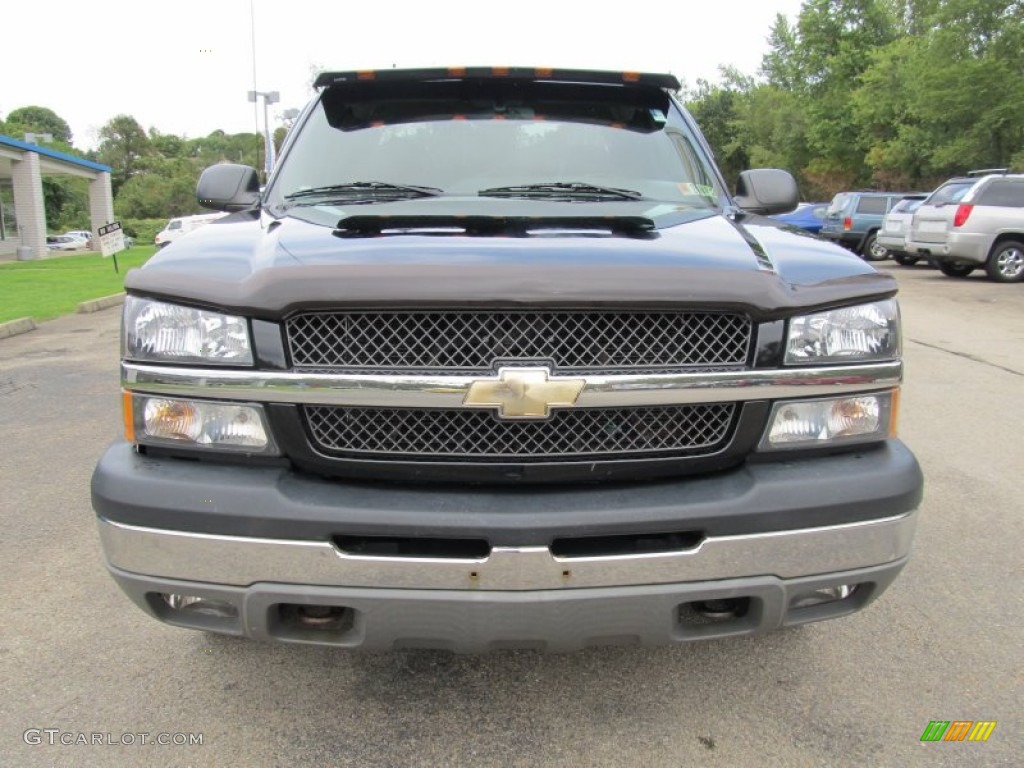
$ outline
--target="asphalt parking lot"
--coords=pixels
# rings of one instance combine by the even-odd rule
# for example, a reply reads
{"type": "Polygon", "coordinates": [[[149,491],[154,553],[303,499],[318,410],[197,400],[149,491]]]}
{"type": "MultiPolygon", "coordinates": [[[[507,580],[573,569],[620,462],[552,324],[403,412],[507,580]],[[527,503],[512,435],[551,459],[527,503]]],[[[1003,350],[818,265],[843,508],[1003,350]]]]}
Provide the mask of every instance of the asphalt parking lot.
{"type": "Polygon", "coordinates": [[[118,309],[44,323],[38,331],[0,341],[0,488],[3,630],[0,634],[0,764],[21,766],[198,765],[422,765],[539,766],[556,765],[889,766],[1020,765],[1022,741],[1022,512],[1024,468],[1024,285],[995,285],[978,275],[956,281],[924,267],[902,268],[885,264],[901,280],[907,374],[902,400],[901,435],[919,457],[927,482],[912,561],[889,591],[863,614],[785,632],[660,649],[599,649],[559,656],[520,651],[465,658],[430,652],[355,655],[330,649],[271,646],[166,627],[148,618],[124,597],[103,569],[87,487],[94,462],[118,430],[118,309]],[[995,720],[998,724],[987,743],[920,743],[921,735],[930,720],[995,720]],[[160,734],[200,734],[202,745],[154,744],[160,734]],[[71,740],[97,733],[104,744],[60,744],[71,740]]]}

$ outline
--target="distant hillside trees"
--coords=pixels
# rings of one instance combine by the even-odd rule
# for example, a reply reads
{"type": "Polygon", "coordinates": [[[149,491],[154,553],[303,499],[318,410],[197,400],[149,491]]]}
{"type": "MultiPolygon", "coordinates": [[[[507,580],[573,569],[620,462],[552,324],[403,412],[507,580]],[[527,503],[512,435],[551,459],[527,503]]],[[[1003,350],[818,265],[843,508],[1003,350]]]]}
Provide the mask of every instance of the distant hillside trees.
{"type": "Polygon", "coordinates": [[[900,190],[929,189],[948,176],[976,168],[1009,167],[1024,171],[1024,4],[1018,0],[806,0],[794,24],[778,15],[768,37],[770,48],[755,79],[725,68],[720,83],[701,82],[686,96],[689,107],[705,129],[730,182],[745,165],[784,167],[796,173],[806,199],[827,199],[838,190],[858,187],[900,190]]]}

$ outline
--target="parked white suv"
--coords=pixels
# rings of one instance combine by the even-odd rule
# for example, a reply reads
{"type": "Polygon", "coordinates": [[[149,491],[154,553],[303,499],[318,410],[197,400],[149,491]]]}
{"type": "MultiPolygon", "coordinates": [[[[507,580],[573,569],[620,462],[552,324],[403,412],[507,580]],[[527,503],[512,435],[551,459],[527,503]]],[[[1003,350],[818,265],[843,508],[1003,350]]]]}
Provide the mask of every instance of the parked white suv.
{"type": "Polygon", "coordinates": [[[987,171],[977,175],[953,179],[940,186],[915,212],[906,245],[907,252],[930,258],[947,276],[964,277],[980,267],[984,267],[990,279],[1000,282],[1016,282],[1024,280],[1024,174],[995,173],[987,171]]]}

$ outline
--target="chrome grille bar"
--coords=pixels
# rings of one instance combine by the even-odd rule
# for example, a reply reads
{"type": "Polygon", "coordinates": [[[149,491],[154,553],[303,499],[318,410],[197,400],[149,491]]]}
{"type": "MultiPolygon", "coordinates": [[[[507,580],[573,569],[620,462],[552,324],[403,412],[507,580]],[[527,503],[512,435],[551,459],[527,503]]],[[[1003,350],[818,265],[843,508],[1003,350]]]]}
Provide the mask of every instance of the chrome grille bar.
{"type": "MultiPolygon", "coordinates": [[[[300,404],[425,408],[460,408],[472,383],[479,377],[360,374],[331,374],[304,372],[175,367],[126,362],[122,364],[122,387],[133,392],[189,397],[300,404]]],[[[623,407],[647,405],[675,405],[823,396],[891,389],[898,386],[902,378],[902,362],[892,361],[872,364],[802,368],[637,375],[584,375],[585,386],[576,403],[576,407],[623,407]]]]}

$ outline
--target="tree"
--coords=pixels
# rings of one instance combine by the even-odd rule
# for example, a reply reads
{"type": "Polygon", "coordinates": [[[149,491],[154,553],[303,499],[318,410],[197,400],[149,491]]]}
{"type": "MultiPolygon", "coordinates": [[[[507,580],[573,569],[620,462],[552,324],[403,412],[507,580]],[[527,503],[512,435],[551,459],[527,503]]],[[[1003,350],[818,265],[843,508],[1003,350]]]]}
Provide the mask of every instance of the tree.
{"type": "Polygon", "coordinates": [[[101,162],[112,168],[111,180],[115,197],[122,186],[137,173],[144,157],[152,151],[149,138],[137,121],[129,115],[122,114],[114,117],[101,128],[99,133],[100,139],[98,156],[101,162]]]}
{"type": "Polygon", "coordinates": [[[796,91],[802,84],[802,74],[798,58],[798,39],[797,34],[783,14],[777,14],[768,39],[770,50],[762,59],[761,73],[769,84],[787,91],[796,91]]]}
{"type": "Polygon", "coordinates": [[[719,69],[722,80],[720,85],[698,78],[696,90],[691,94],[687,105],[715,153],[717,162],[727,182],[731,184],[737,179],[740,172],[750,167],[747,149],[738,137],[738,106],[753,86],[753,80],[732,67],[723,67],[719,69]]]}
{"type": "Polygon", "coordinates": [[[169,159],[163,158],[150,158],[148,169],[134,176],[124,184],[115,200],[115,205],[118,215],[129,218],[166,218],[198,213],[201,209],[196,200],[195,193],[198,172],[193,162],[186,158],[169,159]]]}
{"type": "Polygon", "coordinates": [[[25,132],[38,133],[48,133],[52,135],[54,141],[70,147],[72,140],[72,134],[68,123],[60,117],[51,109],[39,106],[26,106],[11,111],[4,122],[4,130],[15,138],[22,139],[25,132]]]}
{"type": "Polygon", "coordinates": [[[149,132],[149,142],[154,153],[166,158],[173,158],[185,156],[187,145],[187,141],[181,137],[171,134],[162,134],[155,128],[151,128],[149,132]]]}
{"type": "Polygon", "coordinates": [[[221,130],[217,130],[204,137],[189,141],[190,156],[194,157],[201,167],[223,162],[237,163],[261,168],[263,164],[264,142],[262,134],[255,133],[226,134],[221,130]]]}
{"type": "Polygon", "coordinates": [[[281,148],[288,133],[288,128],[284,126],[279,126],[274,130],[272,138],[275,150],[275,154],[279,154],[281,148]]]}
{"type": "Polygon", "coordinates": [[[852,94],[860,76],[871,62],[871,51],[894,40],[897,35],[897,19],[892,7],[882,0],[807,0],[799,16],[796,61],[802,79],[795,89],[806,97],[807,122],[807,142],[813,158],[806,170],[808,177],[825,187],[827,180],[845,179],[844,184],[862,184],[868,182],[869,172],[865,163],[866,146],[851,113],[852,94]]]}
{"type": "Polygon", "coordinates": [[[1024,5],[1006,0],[933,0],[927,3],[912,3],[904,20],[909,29],[918,31],[874,51],[853,98],[853,115],[868,148],[866,158],[876,180],[905,179],[903,187],[920,186],[926,188],[946,177],[972,168],[1012,166],[1024,142],[1024,5]]]}

